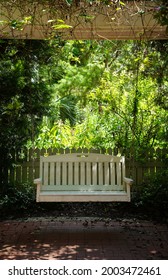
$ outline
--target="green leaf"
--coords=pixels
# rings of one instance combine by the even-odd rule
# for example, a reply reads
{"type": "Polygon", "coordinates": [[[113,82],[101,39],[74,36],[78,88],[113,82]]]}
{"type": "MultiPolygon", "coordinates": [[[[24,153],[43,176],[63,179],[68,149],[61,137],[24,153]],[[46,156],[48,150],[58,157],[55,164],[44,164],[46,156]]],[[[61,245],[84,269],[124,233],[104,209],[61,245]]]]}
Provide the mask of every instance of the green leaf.
{"type": "Polygon", "coordinates": [[[70,5],[72,4],[73,0],[66,0],[67,4],[70,5]]]}
{"type": "Polygon", "coordinates": [[[124,4],[121,0],[120,2],[120,5],[125,6],[125,2],[124,4]]]}
{"type": "Polygon", "coordinates": [[[53,25],[52,28],[56,30],[63,29],[73,28],[72,27],[72,26],[65,24],[55,24],[57,25],[53,25]]]}
{"type": "Polygon", "coordinates": [[[2,25],[8,23],[8,21],[2,20],[0,20],[0,25],[2,25]]]}

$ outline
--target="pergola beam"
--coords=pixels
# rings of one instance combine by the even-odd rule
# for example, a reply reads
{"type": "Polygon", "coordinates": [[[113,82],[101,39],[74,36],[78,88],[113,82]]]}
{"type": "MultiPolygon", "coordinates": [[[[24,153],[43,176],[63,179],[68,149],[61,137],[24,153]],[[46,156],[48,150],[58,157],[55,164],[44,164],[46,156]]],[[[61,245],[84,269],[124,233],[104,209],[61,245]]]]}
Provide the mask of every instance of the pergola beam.
{"type": "Polygon", "coordinates": [[[101,4],[92,4],[92,5],[85,1],[79,1],[78,5],[67,6],[64,0],[53,1],[57,4],[51,6],[49,1],[43,1],[43,5],[38,1],[33,1],[27,0],[23,1],[19,0],[13,1],[4,1],[2,0],[0,4],[0,38],[7,39],[17,38],[18,39],[46,39],[55,38],[59,36],[64,39],[80,40],[91,39],[122,40],[137,40],[141,39],[150,40],[156,40],[167,39],[168,35],[164,26],[159,25],[157,21],[154,17],[154,13],[157,7],[154,2],[146,1],[122,1],[126,4],[119,7],[114,4],[109,5],[101,4]]]}

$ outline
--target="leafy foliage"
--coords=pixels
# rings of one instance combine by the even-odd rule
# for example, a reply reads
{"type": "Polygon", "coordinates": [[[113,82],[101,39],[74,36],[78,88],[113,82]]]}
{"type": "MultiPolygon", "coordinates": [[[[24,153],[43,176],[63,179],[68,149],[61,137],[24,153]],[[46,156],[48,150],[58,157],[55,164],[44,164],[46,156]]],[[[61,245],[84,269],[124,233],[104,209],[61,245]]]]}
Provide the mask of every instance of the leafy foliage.
{"type": "Polygon", "coordinates": [[[159,0],[161,1],[156,1],[158,2],[158,6],[155,8],[155,12],[154,16],[162,26],[166,26],[167,33],[168,31],[168,4],[167,0],[159,0]]]}
{"type": "Polygon", "coordinates": [[[10,155],[11,149],[20,148],[26,143],[28,139],[32,139],[37,131],[43,115],[47,115],[52,91],[49,85],[49,75],[47,75],[46,68],[51,55],[51,49],[48,42],[30,41],[6,41],[1,40],[0,49],[1,47],[0,76],[0,97],[1,101],[0,106],[0,128],[1,132],[0,139],[0,154],[3,164],[0,169],[2,173],[1,176],[1,182],[2,184],[6,183],[6,174],[8,165],[12,163],[10,155]]]}
{"type": "Polygon", "coordinates": [[[20,185],[18,183],[16,187],[16,185],[6,185],[6,186],[0,193],[0,205],[1,217],[4,215],[9,215],[9,214],[14,216],[19,214],[22,213],[22,215],[26,213],[31,213],[37,208],[35,202],[35,188],[28,184],[24,184],[20,185]]]}
{"type": "Polygon", "coordinates": [[[153,147],[166,147],[167,143],[167,127],[166,125],[168,116],[166,107],[167,103],[166,89],[168,84],[167,77],[167,55],[166,57],[167,42],[116,42],[102,41],[98,42],[92,41],[71,41],[65,43],[62,48],[61,59],[54,71],[59,74],[57,81],[53,86],[53,92],[52,111],[50,119],[45,117],[40,133],[34,144],[38,147],[77,148],[92,147],[97,148],[118,147],[122,147],[126,149],[133,147],[134,156],[139,157],[144,156],[147,149],[153,147]]]}
{"type": "Polygon", "coordinates": [[[166,221],[168,218],[168,172],[166,171],[162,171],[158,172],[155,172],[157,173],[151,175],[147,175],[144,181],[144,182],[140,188],[136,193],[136,197],[134,198],[134,202],[136,206],[140,208],[147,212],[149,216],[157,217],[161,217],[166,221]]]}
{"type": "Polygon", "coordinates": [[[54,147],[59,148],[103,148],[114,147],[127,149],[131,151],[129,156],[133,156],[137,159],[145,160],[145,155],[150,148],[167,147],[168,132],[167,127],[168,116],[167,107],[167,95],[168,81],[167,56],[168,44],[164,41],[153,42],[111,41],[68,41],[55,40],[48,42],[1,42],[1,93],[1,115],[0,119],[1,131],[1,157],[4,161],[1,177],[4,185],[8,166],[13,163],[10,150],[14,148],[20,148],[25,145],[42,148],[54,147]]]}

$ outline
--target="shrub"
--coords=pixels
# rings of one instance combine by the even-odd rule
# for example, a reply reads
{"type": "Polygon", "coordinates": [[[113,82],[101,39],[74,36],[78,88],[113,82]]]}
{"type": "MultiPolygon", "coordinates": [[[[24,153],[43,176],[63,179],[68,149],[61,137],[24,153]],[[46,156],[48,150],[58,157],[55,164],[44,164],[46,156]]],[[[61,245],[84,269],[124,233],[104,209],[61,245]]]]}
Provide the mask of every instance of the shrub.
{"type": "Polygon", "coordinates": [[[12,185],[8,185],[1,191],[0,196],[0,209],[2,217],[4,216],[20,214],[29,213],[33,211],[36,207],[35,198],[35,188],[29,184],[27,183],[23,183],[25,184],[12,185]]]}
{"type": "Polygon", "coordinates": [[[142,210],[146,212],[152,217],[154,216],[168,220],[168,171],[163,170],[165,171],[157,172],[155,174],[147,175],[143,183],[140,187],[134,199],[134,203],[139,207],[142,207],[142,210]]]}

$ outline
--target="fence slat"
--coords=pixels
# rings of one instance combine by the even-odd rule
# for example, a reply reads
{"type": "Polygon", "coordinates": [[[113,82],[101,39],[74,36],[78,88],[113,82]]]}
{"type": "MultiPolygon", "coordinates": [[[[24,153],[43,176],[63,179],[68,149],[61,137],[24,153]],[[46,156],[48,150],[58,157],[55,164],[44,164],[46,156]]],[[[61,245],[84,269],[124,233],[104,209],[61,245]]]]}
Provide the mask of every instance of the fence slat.
{"type": "MultiPolygon", "coordinates": [[[[45,156],[53,154],[64,154],[69,152],[74,153],[76,152],[81,153],[81,152],[88,153],[102,153],[107,151],[109,153],[115,155],[120,151],[116,148],[112,149],[103,150],[89,149],[90,150],[80,148],[71,150],[67,149],[55,149],[34,149],[24,150],[24,155],[25,155],[23,159],[19,159],[20,151],[13,151],[11,152],[13,159],[18,160],[18,162],[13,168],[9,168],[8,173],[8,183],[21,183],[28,182],[32,183],[34,178],[40,177],[39,170],[40,155],[45,156]]],[[[134,160],[130,151],[120,149],[126,156],[126,177],[133,178],[135,186],[140,185],[143,181],[146,174],[152,174],[162,170],[167,170],[166,162],[166,158],[168,153],[168,149],[152,149],[147,152],[149,153],[144,154],[144,159],[138,162],[134,160]]],[[[68,177],[69,185],[73,180],[76,185],[80,184],[79,183],[79,179],[74,172],[75,168],[81,168],[82,173],[83,168],[76,166],[68,166],[68,168],[64,166],[50,166],[46,172],[55,172],[56,178],[55,180],[58,185],[61,183],[66,183],[68,177]],[[57,178],[57,169],[63,168],[64,178],[57,178]]],[[[104,174],[99,174],[99,165],[92,165],[92,180],[97,184],[102,184],[102,179],[104,184],[108,184],[111,178],[110,173],[114,171],[114,167],[104,165],[104,174]]],[[[85,168],[86,182],[88,181],[90,169],[88,162],[85,167],[85,168]]],[[[81,179],[83,184],[85,179],[81,179]]],[[[81,176],[84,178],[85,176],[81,176]]],[[[112,184],[115,182],[111,182],[112,184]]],[[[53,182],[50,183],[53,184],[53,182]]]]}

